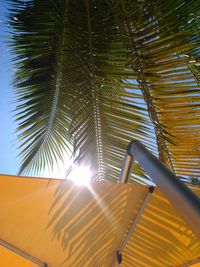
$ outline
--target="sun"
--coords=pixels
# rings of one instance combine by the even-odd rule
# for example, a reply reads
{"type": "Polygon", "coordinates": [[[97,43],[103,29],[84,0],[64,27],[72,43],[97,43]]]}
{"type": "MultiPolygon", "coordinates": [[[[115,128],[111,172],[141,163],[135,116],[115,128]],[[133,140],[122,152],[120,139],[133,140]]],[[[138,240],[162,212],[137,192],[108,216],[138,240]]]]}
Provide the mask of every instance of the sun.
{"type": "Polygon", "coordinates": [[[89,186],[91,180],[92,174],[91,170],[86,166],[74,166],[74,167],[71,173],[69,174],[68,179],[73,181],[76,185],[81,186],[89,186]]]}

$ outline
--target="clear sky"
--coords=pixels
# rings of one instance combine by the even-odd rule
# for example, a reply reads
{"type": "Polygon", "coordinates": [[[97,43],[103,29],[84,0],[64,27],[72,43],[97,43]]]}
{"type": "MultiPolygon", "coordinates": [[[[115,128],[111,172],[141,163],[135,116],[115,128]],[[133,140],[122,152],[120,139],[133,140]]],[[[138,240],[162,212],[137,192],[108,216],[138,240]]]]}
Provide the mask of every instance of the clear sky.
{"type": "Polygon", "coordinates": [[[6,44],[7,40],[6,41],[6,36],[8,36],[7,26],[5,25],[6,21],[7,10],[5,0],[0,0],[0,174],[16,174],[18,170],[17,157],[18,152],[17,151],[17,146],[16,139],[17,137],[15,131],[16,125],[14,122],[13,112],[11,112],[15,109],[14,96],[14,92],[11,83],[13,72],[11,65],[11,59],[8,48],[6,44]]]}

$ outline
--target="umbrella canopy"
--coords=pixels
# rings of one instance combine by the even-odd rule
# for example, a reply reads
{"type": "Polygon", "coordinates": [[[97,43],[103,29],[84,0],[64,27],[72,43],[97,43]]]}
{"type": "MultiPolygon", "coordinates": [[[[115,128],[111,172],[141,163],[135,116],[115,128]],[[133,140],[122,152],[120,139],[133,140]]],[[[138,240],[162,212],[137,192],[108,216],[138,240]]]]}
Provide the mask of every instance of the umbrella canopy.
{"type": "MultiPolygon", "coordinates": [[[[114,184],[106,182],[93,182],[88,186],[77,186],[73,182],[64,180],[23,177],[0,175],[0,258],[1,266],[7,267],[14,266],[27,267],[31,266],[66,267],[72,266],[79,267],[105,267],[117,266],[116,255],[117,250],[122,253],[122,266],[137,267],[150,266],[154,267],[169,266],[193,266],[198,266],[200,254],[200,242],[166,199],[156,188],[152,194],[151,187],[135,184],[114,184]]],[[[196,187],[195,192],[200,195],[200,190],[196,187]]]]}

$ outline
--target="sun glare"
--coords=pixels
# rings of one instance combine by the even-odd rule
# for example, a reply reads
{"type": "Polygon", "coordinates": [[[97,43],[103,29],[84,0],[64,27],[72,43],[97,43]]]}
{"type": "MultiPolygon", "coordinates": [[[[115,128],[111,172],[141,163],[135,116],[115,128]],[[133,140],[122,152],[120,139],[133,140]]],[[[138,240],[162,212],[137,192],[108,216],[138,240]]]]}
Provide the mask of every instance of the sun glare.
{"type": "Polygon", "coordinates": [[[82,185],[88,186],[90,182],[92,176],[92,172],[91,171],[88,167],[84,166],[75,166],[71,173],[70,174],[68,178],[68,179],[73,181],[76,184],[80,186],[84,186],[82,185]]]}

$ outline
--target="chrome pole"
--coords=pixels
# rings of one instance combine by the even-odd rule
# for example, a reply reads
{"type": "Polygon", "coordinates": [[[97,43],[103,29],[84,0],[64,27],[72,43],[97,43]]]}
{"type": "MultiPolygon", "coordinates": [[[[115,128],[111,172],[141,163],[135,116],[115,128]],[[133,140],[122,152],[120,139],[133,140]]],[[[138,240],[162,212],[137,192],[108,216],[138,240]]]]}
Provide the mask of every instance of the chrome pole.
{"type": "Polygon", "coordinates": [[[183,218],[197,236],[200,239],[200,198],[188,187],[181,181],[168,169],[137,140],[134,140],[129,144],[121,173],[119,179],[119,183],[127,183],[131,170],[132,165],[135,160],[139,162],[142,167],[147,173],[160,190],[166,197],[171,203],[177,211],[183,218]]]}

